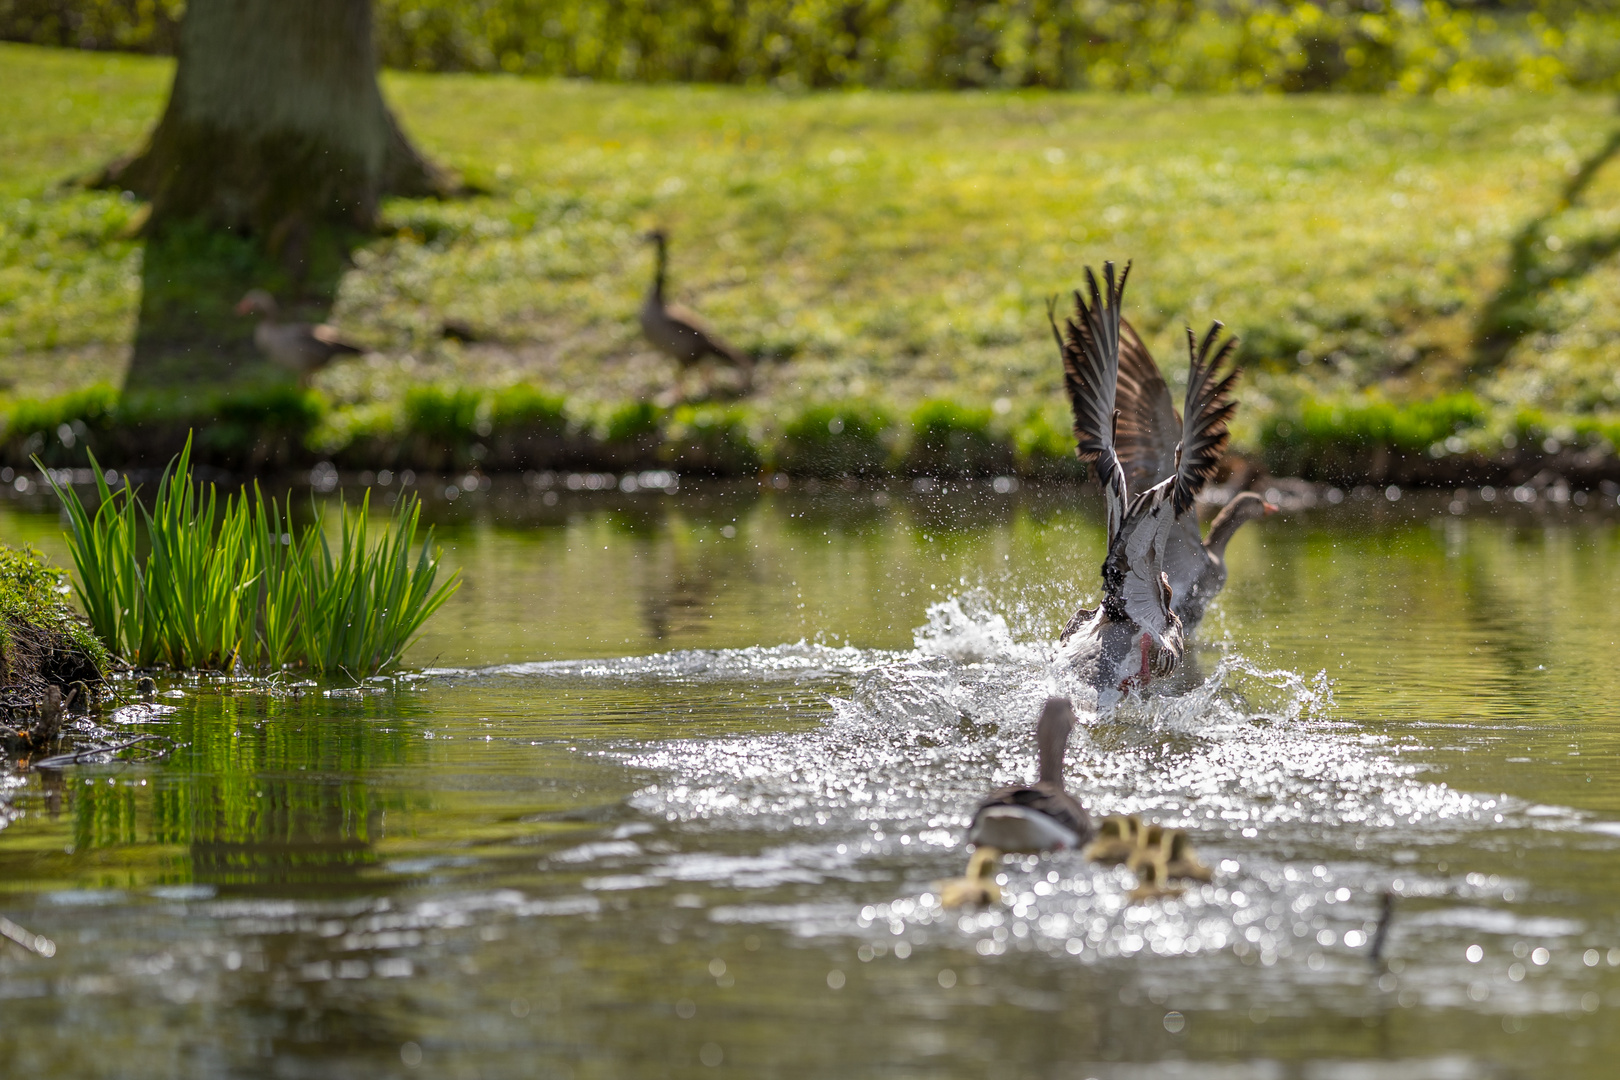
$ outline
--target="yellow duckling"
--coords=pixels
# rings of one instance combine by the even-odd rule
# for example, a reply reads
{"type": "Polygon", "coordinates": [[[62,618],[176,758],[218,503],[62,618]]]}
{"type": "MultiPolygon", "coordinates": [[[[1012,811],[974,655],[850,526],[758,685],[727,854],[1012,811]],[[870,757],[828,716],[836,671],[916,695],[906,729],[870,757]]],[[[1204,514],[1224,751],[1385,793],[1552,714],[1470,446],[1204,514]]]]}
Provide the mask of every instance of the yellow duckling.
{"type": "Polygon", "coordinates": [[[1198,859],[1185,832],[1179,829],[1171,829],[1155,824],[1144,827],[1141,837],[1141,843],[1127,861],[1128,867],[1139,875],[1142,867],[1150,863],[1161,864],[1165,881],[1178,878],[1209,882],[1213,880],[1212,871],[1198,859]]]}
{"type": "Polygon", "coordinates": [[[1190,879],[1206,883],[1213,882],[1213,872],[1208,866],[1202,863],[1193,849],[1188,835],[1181,829],[1166,830],[1160,841],[1160,849],[1164,855],[1167,872],[1171,878],[1190,879]]]}
{"type": "Polygon", "coordinates": [[[1141,848],[1143,837],[1143,825],[1135,815],[1115,815],[1105,818],[1099,825],[1096,838],[1084,848],[1083,853],[1088,860],[1106,864],[1116,864],[1128,861],[1141,848]]]}
{"type": "Polygon", "coordinates": [[[1138,886],[1129,893],[1129,900],[1133,904],[1178,897],[1185,891],[1181,888],[1169,886],[1169,873],[1161,852],[1156,852],[1156,857],[1149,858],[1139,857],[1132,860],[1131,868],[1138,878],[1138,886]]]}
{"type": "Polygon", "coordinates": [[[944,907],[951,908],[966,906],[990,906],[1000,902],[1001,891],[995,880],[1002,853],[996,848],[981,845],[976,847],[970,858],[967,870],[963,877],[940,882],[941,901],[944,907]]]}

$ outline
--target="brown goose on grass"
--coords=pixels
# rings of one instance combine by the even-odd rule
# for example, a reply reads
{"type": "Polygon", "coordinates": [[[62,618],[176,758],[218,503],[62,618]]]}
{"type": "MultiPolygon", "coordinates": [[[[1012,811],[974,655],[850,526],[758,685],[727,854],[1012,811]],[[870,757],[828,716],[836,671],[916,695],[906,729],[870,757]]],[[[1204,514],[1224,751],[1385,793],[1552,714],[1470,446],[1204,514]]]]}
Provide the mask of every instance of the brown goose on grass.
{"type": "MultiPolygon", "coordinates": [[[[1159,367],[1129,322],[1121,319],[1115,445],[1130,491],[1143,491],[1177,472],[1177,446],[1185,428],[1159,367]]],[[[1164,567],[1172,594],[1172,608],[1182,622],[1184,635],[1190,635],[1201,620],[1211,600],[1223,589],[1228,573],[1223,553],[1236,530],[1249,521],[1276,512],[1278,508],[1252,492],[1242,492],[1229,501],[1211,523],[1207,539],[1200,536],[1196,506],[1177,513],[1164,554],[1164,567]]],[[[1232,338],[1222,350],[1222,357],[1237,344],[1232,338]]],[[[1237,370],[1227,378],[1236,379],[1237,370]]]]}
{"type": "Polygon", "coordinates": [[[1087,809],[1063,788],[1063,755],[1077,717],[1068,698],[1052,697],[1045,703],[1036,730],[1039,760],[1039,778],[1034,784],[1009,787],[992,793],[977,807],[967,838],[976,847],[965,877],[942,884],[942,902],[947,906],[994,903],[999,897],[994,871],[1003,853],[1032,853],[1079,848],[1092,837],[1093,826],[1087,809]]]}
{"type": "Polygon", "coordinates": [[[261,319],[254,332],[254,344],[272,363],[295,374],[301,383],[307,383],[309,377],[340,355],[357,355],[363,352],[361,348],[345,340],[337,330],[329,325],[281,321],[279,306],[273,296],[264,289],[253,289],[244,296],[235,309],[239,316],[258,314],[261,319]]]}
{"type": "Polygon", "coordinates": [[[1093,464],[1107,503],[1108,547],[1102,570],[1104,600],[1094,609],[1080,609],[1064,630],[1064,660],[1097,690],[1101,706],[1116,694],[1172,673],[1183,651],[1183,631],[1165,565],[1176,518],[1192,510],[1198,493],[1216,469],[1228,438],[1227,423],[1234,406],[1226,399],[1235,375],[1218,376],[1233,348],[1231,340],[1216,348],[1222,324],[1216,323],[1200,342],[1188,329],[1189,373],[1185,420],[1178,426],[1172,473],[1145,488],[1132,488],[1115,443],[1122,412],[1117,407],[1121,359],[1121,304],[1130,266],[1116,280],[1113,263],[1104,263],[1105,294],[1089,267],[1086,272],[1091,303],[1075,292],[1076,312],[1060,331],[1053,316],[1052,326],[1064,367],[1064,380],[1074,418],[1078,457],[1093,464]]]}
{"type": "Polygon", "coordinates": [[[745,393],[751,388],[754,364],[752,358],[723,339],[694,312],[682,306],[668,303],[665,296],[668,238],[664,230],[652,230],[643,238],[656,246],[656,261],[654,277],[639,312],[639,319],[644,335],[658,350],[677,362],[683,374],[709,357],[740,372],[740,392],[745,393]]]}

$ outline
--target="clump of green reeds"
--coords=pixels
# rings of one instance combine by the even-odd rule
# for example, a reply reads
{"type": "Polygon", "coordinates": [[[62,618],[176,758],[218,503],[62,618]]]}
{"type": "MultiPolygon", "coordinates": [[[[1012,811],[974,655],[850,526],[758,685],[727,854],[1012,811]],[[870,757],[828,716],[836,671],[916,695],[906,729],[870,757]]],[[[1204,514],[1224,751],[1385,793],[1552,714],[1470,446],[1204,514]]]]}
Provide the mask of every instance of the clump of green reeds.
{"type": "Polygon", "coordinates": [[[396,664],[425,622],[459,587],[459,571],[436,586],[440,563],[429,528],[418,546],[420,506],[414,496],[402,500],[375,543],[368,526],[369,492],[354,515],[340,502],[341,527],[335,547],[320,520],[295,528],[289,507],[253,488],[220,500],[214,487],[192,481],[189,443],[164,472],[149,511],[126,478],[122,489],[110,488],[92,454],[100,503],[92,513],[71,487],[51,483],[71,521],[69,539],[77,574],[76,592],[99,639],[133,665],[216,670],[279,670],[292,666],[326,673],[371,674],[396,664]]]}

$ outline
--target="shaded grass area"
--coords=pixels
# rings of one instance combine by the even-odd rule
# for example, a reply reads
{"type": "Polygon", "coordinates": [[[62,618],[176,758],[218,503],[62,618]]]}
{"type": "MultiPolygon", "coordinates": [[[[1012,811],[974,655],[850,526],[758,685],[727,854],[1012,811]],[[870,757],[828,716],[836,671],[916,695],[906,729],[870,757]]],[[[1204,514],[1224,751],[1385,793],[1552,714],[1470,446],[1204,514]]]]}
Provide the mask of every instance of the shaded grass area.
{"type": "MultiPolygon", "coordinates": [[[[277,389],[294,414],[267,424],[225,422],[232,466],[277,460],[263,433],[286,430],[284,456],[490,466],[550,445],[553,465],[662,462],[717,471],[923,469],[923,449],[993,472],[1064,456],[1067,425],[1043,310],[1046,296],[1076,283],[1083,264],[1134,257],[1130,313],[1176,382],[1180,326],[1219,317],[1242,336],[1245,376],[1236,445],[1286,463],[1308,410],[1400,409],[1463,390],[1477,397],[1493,432],[1534,411],[1551,429],[1603,429],[1620,400],[1620,272],[1606,244],[1620,229],[1620,167],[1612,162],[1613,105],[1603,97],[1494,95],[1444,101],[1359,97],[1174,97],[1025,93],[814,95],[696,87],[617,87],[493,77],[388,75],[384,84],[416,139],[493,193],[456,203],[397,201],[386,208],[387,232],[357,251],[330,318],[373,351],[321,374],[318,400],[277,389]],[[647,404],[674,381],[674,367],[643,344],[633,316],[652,264],[637,235],[653,224],[671,228],[673,291],[761,361],[758,394],[743,405],[664,410],[647,404]],[[866,420],[822,437],[845,402],[866,420]],[[442,337],[447,319],[471,328],[471,343],[442,337]],[[949,418],[935,438],[924,405],[949,418]]],[[[0,355],[13,399],[44,399],[124,377],[140,309],[141,242],[125,238],[139,205],[57,184],[136,144],[162,102],[167,62],[6,47],[0,53],[18,102],[0,127],[0,355]]],[[[184,404],[140,400],[117,405],[131,416],[225,417],[232,394],[184,404]]],[[[51,408],[12,405],[7,447],[38,435],[52,455],[51,408]]],[[[198,251],[199,273],[240,253],[198,251]]],[[[1365,444],[1365,432],[1345,430],[1346,453],[1365,444]]]]}

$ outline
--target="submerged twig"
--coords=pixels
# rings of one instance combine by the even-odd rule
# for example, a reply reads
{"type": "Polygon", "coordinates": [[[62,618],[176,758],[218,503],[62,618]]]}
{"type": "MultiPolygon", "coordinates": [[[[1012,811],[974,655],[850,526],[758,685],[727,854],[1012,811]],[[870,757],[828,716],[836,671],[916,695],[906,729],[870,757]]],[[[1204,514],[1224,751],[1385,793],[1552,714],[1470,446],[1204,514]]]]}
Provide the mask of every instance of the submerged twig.
{"type": "Polygon", "coordinates": [[[1383,949],[1386,943],[1389,927],[1393,916],[1395,896],[1392,890],[1385,890],[1382,895],[1380,916],[1374,932],[1368,954],[1370,960],[1375,964],[1381,962],[1383,949]]]}
{"type": "Polygon", "coordinates": [[[99,747],[93,747],[65,754],[55,755],[33,763],[35,769],[51,769],[77,763],[99,754],[118,752],[148,741],[159,740],[172,744],[173,740],[166,736],[154,734],[144,734],[123,743],[99,747]]]}
{"type": "Polygon", "coordinates": [[[10,940],[20,946],[44,958],[49,958],[55,955],[56,949],[55,943],[42,935],[35,934],[0,915],[0,936],[10,940]]]}

